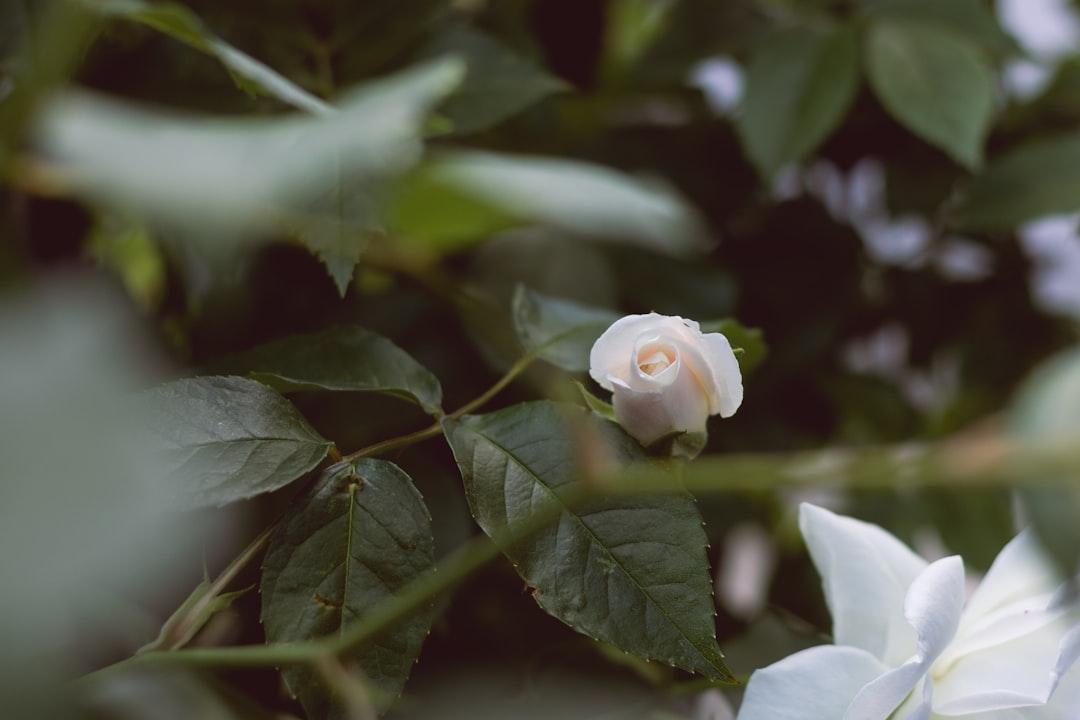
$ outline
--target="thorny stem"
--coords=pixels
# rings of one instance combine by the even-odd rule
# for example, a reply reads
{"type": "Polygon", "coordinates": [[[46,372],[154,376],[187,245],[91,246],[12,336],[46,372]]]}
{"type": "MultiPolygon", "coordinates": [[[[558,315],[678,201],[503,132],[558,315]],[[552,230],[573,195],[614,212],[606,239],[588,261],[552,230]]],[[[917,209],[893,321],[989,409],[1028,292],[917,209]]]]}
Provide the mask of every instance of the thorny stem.
{"type": "Polygon", "coordinates": [[[200,584],[180,607],[163,625],[158,638],[138,650],[137,654],[155,651],[165,651],[174,650],[185,644],[198,629],[203,615],[213,602],[237,576],[245,566],[264,549],[280,522],[274,522],[264,530],[236,556],[218,577],[205,588],[200,584]]]}
{"type": "Polygon", "coordinates": [[[520,541],[553,520],[560,510],[554,506],[499,536],[493,541],[484,536],[478,536],[467,542],[443,561],[438,570],[423,574],[404,588],[400,594],[379,605],[357,622],[348,626],[342,633],[307,642],[203,648],[184,648],[169,652],[156,652],[137,655],[83,676],[79,681],[84,682],[110,675],[125,668],[150,665],[173,665],[189,667],[277,667],[316,664],[328,655],[338,657],[351,653],[387,627],[405,618],[500,554],[499,546],[520,541]]]}
{"type": "MultiPolygon", "coordinates": [[[[441,421],[437,421],[430,426],[412,433],[379,442],[347,455],[341,457],[341,461],[349,461],[381,454],[434,437],[442,433],[441,421]]],[[[538,352],[534,351],[523,356],[490,388],[473,400],[446,416],[452,419],[456,419],[483,406],[509,385],[517,377],[529,367],[538,357],[538,352]]]]}

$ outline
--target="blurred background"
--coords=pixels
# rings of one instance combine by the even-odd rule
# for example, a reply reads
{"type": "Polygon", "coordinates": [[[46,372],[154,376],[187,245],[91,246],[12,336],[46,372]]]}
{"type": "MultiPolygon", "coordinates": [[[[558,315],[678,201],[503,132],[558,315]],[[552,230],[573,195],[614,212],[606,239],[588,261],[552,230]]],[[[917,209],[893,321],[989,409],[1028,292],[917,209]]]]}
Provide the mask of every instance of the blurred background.
{"type": "MultiPolygon", "coordinates": [[[[203,560],[214,573],[289,501],[276,495],[206,516],[166,537],[171,560],[152,542],[166,526],[120,528],[123,550],[77,555],[120,517],[168,517],[167,504],[130,490],[143,475],[117,472],[103,441],[64,464],[43,464],[33,438],[51,447],[86,442],[85,409],[176,376],[229,368],[229,356],[276,338],[353,322],[388,336],[440,377],[449,410],[482,393],[520,354],[508,313],[515,286],[627,313],[654,311],[708,321],[735,317],[754,356],[740,412],[712,425],[707,453],[770,453],[948,439],[962,430],[1006,427],[1017,390],[1038,365],[1076,342],[1080,301],[1080,9],[1066,0],[366,0],[104,1],[33,3],[6,0],[0,7],[0,289],[0,428],[21,428],[0,441],[0,565],[21,589],[3,605],[5,634],[25,612],[41,620],[58,610],[27,611],[41,593],[66,596],[124,565],[131,607],[102,609],[122,630],[63,632],[73,674],[131,653],[201,578],[203,560]],[[62,569],[63,545],[89,573],[46,586],[27,567],[62,569]]],[[[808,498],[884,526],[926,554],[961,553],[970,571],[984,570],[1025,515],[1009,487],[908,487],[900,476],[889,489],[773,490],[700,496],[719,590],[719,638],[734,671],[745,674],[823,636],[830,622],[793,521],[798,500],[808,498]]],[[[632,686],[634,693],[602,692],[583,717],[647,706],[650,688],[687,678],[608,654],[537,610],[508,563],[495,563],[441,605],[401,712],[432,713],[424,703],[463,668],[486,670],[485,684],[520,712],[552,684],[584,677],[632,686]]],[[[385,398],[310,392],[289,396],[318,430],[346,452],[423,426],[421,411],[385,398]]],[[[446,446],[434,440],[398,457],[431,507],[438,553],[445,554],[475,532],[446,446]]],[[[269,671],[228,673],[221,718],[293,711],[269,671]]],[[[259,642],[258,598],[250,592],[213,629],[223,641],[259,642]]],[[[1063,562],[1076,562],[1078,493],[1058,488],[1043,499],[1059,508],[1063,562]]],[[[564,375],[538,366],[497,399],[497,406],[548,394],[564,375]]],[[[100,702],[139,702],[146,687],[190,700],[186,680],[136,682],[100,702]]],[[[0,642],[5,662],[51,652],[31,632],[17,644],[0,642]]],[[[713,712],[689,695],[663,701],[676,718],[713,712]]],[[[1080,428],[1076,410],[1051,424],[1064,433],[1080,428]]]]}

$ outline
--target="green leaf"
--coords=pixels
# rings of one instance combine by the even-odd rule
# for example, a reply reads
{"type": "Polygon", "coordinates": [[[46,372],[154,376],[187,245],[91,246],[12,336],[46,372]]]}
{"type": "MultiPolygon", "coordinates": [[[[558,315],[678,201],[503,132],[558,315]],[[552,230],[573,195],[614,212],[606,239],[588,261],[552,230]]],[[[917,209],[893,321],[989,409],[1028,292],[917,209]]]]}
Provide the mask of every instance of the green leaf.
{"type": "Polygon", "coordinates": [[[662,34],[679,3],[662,0],[616,0],[608,6],[605,46],[604,71],[609,83],[626,75],[662,34]]]}
{"type": "Polygon", "coordinates": [[[1080,56],[1064,57],[1058,65],[1050,82],[1039,96],[1027,104],[1017,109],[1021,117],[1040,126],[1068,127],[1080,114],[1080,56]]]}
{"type": "Polygon", "coordinates": [[[936,26],[960,35],[997,57],[1008,57],[1022,54],[1023,50],[1009,34],[1004,31],[987,4],[977,0],[949,0],[945,2],[938,0],[864,0],[864,15],[872,19],[893,19],[915,21],[936,26]]]}
{"type": "Polygon", "coordinates": [[[430,160],[421,173],[409,178],[421,187],[404,186],[393,214],[393,228],[398,234],[421,241],[438,250],[452,250],[486,238],[493,231],[514,224],[542,224],[577,235],[604,240],[633,243],[675,256],[705,250],[705,231],[699,214],[677,194],[660,181],[634,178],[609,168],[564,159],[514,156],[475,151],[444,152],[430,160]],[[450,227],[440,227],[441,216],[426,211],[429,207],[444,211],[464,199],[470,205],[467,214],[452,213],[450,227]]]}
{"type": "Polygon", "coordinates": [[[943,150],[952,158],[969,169],[975,169],[981,164],[983,147],[993,113],[995,85],[992,69],[978,47],[959,35],[930,24],[889,19],[876,22],[870,26],[867,38],[867,71],[872,88],[888,112],[912,132],[927,142],[943,150]]]}
{"type": "Polygon", "coordinates": [[[159,372],[157,343],[119,285],[88,273],[73,272],[54,282],[15,283],[0,298],[0,537],[1,617],[5,619],[0,646],[0,695],[4,717],[24,719],[83,716],[57,708],[35,713],[42,701],[58,700],[68,692],[59,690],[82,668],[75,646],[91,652],[114,639],[148,637],[155,629],[135,607],[134,598],[147,598],[176,583],[179,570],[205,546],[216,547],[222,539],[214,518],[204,514],[181,516],[174,511],[167,479],[140,434],[145,425],[144,415],[131,411],[131,396],[159,372]]]}
{"type": "Polygon", "coordinates": [[[429,109],[457,83],[462,73],[461,63],[450,60],[419,66],[363,86],[342,98],[338,112],[319,117],[231,118],[196,118],[151,112],[84,93],[68,93],[57,98],[39,119],[37,138],[62,189],[67,193],[154,219],[199,240],[206,250],[228,249],[234,237],[256,239],[268,233],[295,232],[324,260],[343,294],[370,233],[383,230],[383,192],[418,160],[422,151],[421,127],[429,109]]]}
{"type": "Polygon", "coordinates": [[[1030,142],[993,159],[963,192],[952,216],[953,222],[963,228],[990,231],[1010,231],[1023,222],[1048,215],[1080,211],[1080,135],[1064,135],[1030,142]]]}
{"type": "Polygon", "coordinates": [[[400,240],[403,252],[411,252],[422,258],[447,254],[469,246],[503,230],[519,225],[521,221],[511,213],[497,208],[491,203],[450,185],[440,175],[439,164],[421,164],[400,183],[391,203],[390,225],[400,240]]]}
{"type": "Polygon", "coordinates": [[[151,426],[148,431],[160,462],[171,476],[178,506],[183,509],[222,505],[276,490],[292,482],[314,468],[327,454],[332,443],[319,435],[287,400],[263,384],[245,378],[212,376],[179,380],[140,394],[151,411],[151,426]]]}
{"type": "Polygon", "coordinates": [[[566,90],[568,86],[563,82],[547,74],[534,63],[514,53],[489,36],[466,27],[455,27],[440,34],[431,48],[434,55],[454,55],[463,59],[467,67],[467,72],[461,85],[438,109],[439,115],[450,119],[454,134],[469,134],[484,130],[517,113],[552,93],[566,90]]]}
{"type": "Polygon", "coordinates": [[[612,404],[602,400],[594,395],[580,382],[574,380],[574,385],[578,388],[588,408],[602,418],[616,424],[618,423],[612,404]]]}
{"type": "MultiPolygon", "coordinates": [[[[1080,348],[1074,347],[1045,363],[1021,386],[1007,413],[1007,427],[1017,440],[1046,449],[1073,447],[1080,428],[1080,348]]],[[[1080,491],[1075,482],[1069,483],[1060,478],[1044,478],[1048,481],[1040,487],[1039,479],[1023,466],[1015,469],[1020,479],[1020,493],[1025,508],[1042,543],[1068,577],[1073,577],[1080,567],[1080,491]]],[[[1072,477],[1076,477],[1078,468],[1073,468],[1072,477]]]]}
{"type": "Polygon", "coordinates": [[[577,303],[569,300],[548,297],[529,289],[519,284],[514,293],[512,308],[514,324],[518,337],[528,352],[539,351],[541,358],[559,367],[572,372],[582,372],[589,370],[591,349],[598,337],[620,316],[614,312],[577,303]]]}
{"type": "Polygon", "coordinates": [[[140,0],[108,0],[86,3],[92,8],[109,15],[121,17],[149,26],[219,60],[228,70],[238,86],[248,92],[255,90],[274,97],[297,108],[316,114],[327,114],[335,111],[332,107],[267,66],[220,39],[207,29],[198,16],[182,5],[168,2],[147,3],[140,0]]]}
{"type": "Polygon", "coordinates": [[[801,161],[835,130],[843,119],[855,96],[859,81],[858,43],[854,29],[846,26],[827,30],[799,26],[765,36],[752,48],[746,78],[746,91],[742,112],[737,121],[737,129],[742,143],[761,176],[767,181],[785,164],[801,161]]]}
{"type": "MultiPolygon", "coordinates": [[[[300,642],[338,633],[423,574],[434,571],[434,550],[429,512],[408,475],[392,463],[375,459],[362,459],[352,463],[342,463],[327,469],[309,495],[293,508],[271,540],[263,566],[262,592],[262,617],[268,641],[275,643],[300,642]]],[[[381,633],[351,659],[373,685],[391,699],[400,694],[431,626],[432,610],[429,606],[381,633]]],[[[311,718],[337,717],[329,693],[309,668],[284,669],[285,679],[311,718]]]]}
{"type": "Polygon", "coordinates": [[[676,489],[669,495],[615,496],[572,505],[569,498],[582,489],[579,465],[582,450],[576,438],[605,445],[587,450],[623,462],[641,455],[637,443],[611,426],[575,408],[544,401],[519,404],[491,414],[443,420],[444,430],[462,474],[469,506],[484,532],[493,537],[526,523],[536,513],[557,510],[557,519],[522,542],[501,548],[534,591],[534,597],[542,608],[577,631],[644,658],[662,661],[714,679],[731,679],[715,639],[714,611],[702,521],[692,497],[676,489]]]}
{"type": "Polygon", "coordinates": [[[247,372],[250,377],[282,391],[311,390],[377,392],[393,395],[416,403],[431,415],[441,413],[442,389],[436,377],[407,353],[384,336],[356,326],[342,326],[328,329],[315,334],[286,337],[230,357],[225,364],[230,370],[247,372]]]}
{"type": "Polygon", "coordinates": [[[701,333],[721,333],[728,339],[737,356],[741,371],[744,375],[755,369],[768,355],[768,348],[764,340],[763,331],[759,328],[747,328],[733,318],[725,318],[720,320],[700,323],[701,333]]]}
{"type": "Polygon", "coordinates": [[[338,177],[327,184],[323,192],[306,203],[301,216],[285,221],[290,231],[323,262],[343,298],[353,279],[355,270],[372,236],[381,233],[383,206],[387,193],[385,177],[369,177],[367,168],[345,168],[340,162],[333,162],[338,177]]]}

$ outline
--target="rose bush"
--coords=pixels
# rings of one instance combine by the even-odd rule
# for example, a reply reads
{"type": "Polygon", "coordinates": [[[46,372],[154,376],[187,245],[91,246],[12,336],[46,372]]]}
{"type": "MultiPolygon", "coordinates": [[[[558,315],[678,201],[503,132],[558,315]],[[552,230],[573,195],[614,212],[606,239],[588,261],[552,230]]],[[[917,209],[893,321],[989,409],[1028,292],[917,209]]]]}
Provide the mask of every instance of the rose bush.
{"type": "Polygon", "coordinates": [[[679,317],[650,313],[642,315],[630,315],[617,320],[597,339],[590,352],[590,375],[601,387],[613,392],[613,404],[616,418],[625,430],[643,444],[648,445],[671,433],[705,433],[708,416],[718,414],[725,418],[733,415],[741,403],[743,392],[740,368],[728,339],[721,333],[702,333],[697,322],[679,317]]]}
{"type": "Polygon", "coordinates": [[[812,558],[822,576],[825,597],[833,617],[835,645],[818,646],[797,653],[752,674],[738,720],[819,720],[826,718],[853,720],[922,720],[949,717],[1028,720],[1080,718],[1080,606],[1069,599],[1068,588],[1029,530],[1021,533],[1003,549],[965,607],[964,563],[955,555],[929,564],[882,528],[803,503],[800,513],[800,526],[812,558]]]}

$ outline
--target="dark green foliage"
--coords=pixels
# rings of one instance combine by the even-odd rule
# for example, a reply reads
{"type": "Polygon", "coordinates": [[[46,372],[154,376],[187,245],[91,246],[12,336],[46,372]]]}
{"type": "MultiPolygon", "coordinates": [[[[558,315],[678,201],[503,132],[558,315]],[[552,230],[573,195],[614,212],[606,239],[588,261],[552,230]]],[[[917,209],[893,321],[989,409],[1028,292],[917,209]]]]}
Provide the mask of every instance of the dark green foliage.
{"type": "MultiPolygon", "coordinates": [[[[338,634],[418,577],[434,570],[434,550],[428,511],[407,474],[393,464],[379,460],[366,459],[328,467],[312,490],[294,506],[275,533],[263,562],[262,617],[268,640],[275,642],[300,642],[338,634]]],[[[378,636],[350,658],[379,693],[375,704],[385,705],[401,693],[430,628],[432,614],[429,606],[378,636]]],[[[308,669],[296,668],[284,672],[287,683],[312,718],[347,717],[319,679],[308,669]]]]}
{"type": "Polygon", "coordinates": [[[623,435],[607,432],[595,421],[569,407],[537,401],[491,414],[442,423],[463,477],[469,506],[484,532],[495,537],[541,513],[555,513],[552,523],[520,543],[502,548],[529,586],[537,604],[578,631],[644,658],[662,661],[716,679],[731,679],[715,641],[711,584],[704,555],[706,541],[700,516],[692,498],[678,490],[674,476],[671,495],[609,497],[577,506],[572,497],[588,481],[584,451],[601,455],[595,462],[624,463],[641,453],[634,442],[623,435]],[[574,437],[590,440],[598,446],[585,450],[574,437]]]}
{"type": "Polygon", "coordinates": [[[443,390],[434,375],[386,338],[355,325],[330,329],[316,334],[284,338],[231,357],[224,363],[232,369],[245,371],[252,377],[284,391],[313,390],[376,392],[398,396],[418,404],[429,414],[439,413],[443,390]]]}
{"type": "Polygon", "coordinates": [[[238,377],[204,377],[176,381],[143,394],[149,440],[159,463],[168,469],[179,509],[222,505],[279,489],[315,467],[328,453],[331,443],[316,432],[288,401],[263,384],[238,377]]]}

